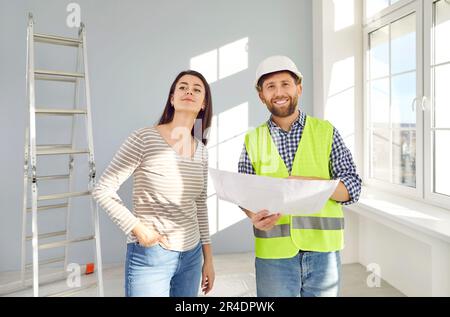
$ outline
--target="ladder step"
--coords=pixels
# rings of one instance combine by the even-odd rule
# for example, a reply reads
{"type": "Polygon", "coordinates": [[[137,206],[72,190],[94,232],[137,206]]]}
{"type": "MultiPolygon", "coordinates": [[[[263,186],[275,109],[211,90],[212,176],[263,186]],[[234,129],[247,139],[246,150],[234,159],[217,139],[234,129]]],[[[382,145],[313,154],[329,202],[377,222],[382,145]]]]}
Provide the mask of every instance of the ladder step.
{"type": "Polygon", "coordinates": [[[47,195],[40,196],[38,197],[38,201],[48,200],[52,200],[69,198],[74,197],[87,196],[91,194],[91,192],[89,191],[85,191],[83,192],[73,192],[57,194],[47,195]]]}
{"type": "Polygon", "coordinates": [[[60,45],[78,47],[81,43],[82,45],[82,41],[78,39],[51,35],[41,34],[36,33],[35,32],[34,37],[35,42],[39,42],[43,43],[54,44],[60,45]]]}
{"type": "MultiPolygon", "coordinates": [[[[65,175],[52,175],[40,176],[36,176],[36,180],[42,181],[55,180],[68,179],[69,177],[69,175],[67,174],[65,175]]],[[[30,177],[29,175],[28,179],[32,179],[31,175],[30,177]]]]}
{"type": "MultiPolygon", "coordinates": [[[[57,258],[52,258],[40,261],[39,264],[39,266],[42,266],[50,264],[64,262],[65,258],[64,257],[61,257],[57,258]]],[[[25,268],[27,269],[31,269],[33,267],[33,263],[28,263],[30,264],[26,264],[25,268]]]]}
{"type": "Polygon", "coordinates": [[[77,82],[75,81],[79,78],[84,78],[84,74],[82,73],[77,73],[65,72],[57,71],[39,70],[35,70],[35,79],[39,80],[58,81],[77,82]]]}
{"type": "Polygon", "coordinates": [[[36,155],[51,155],[72,154],[80,154],[89,153],[89,149],[73,149],[71,146],[67,145],[55,145],[51,146],[45,145],[40,145],[36,146],[36,155]]]}
{"type": "Polygon", "coordinates": [[[49,109],[39,108],[35,110],[36,115],[37,114],[44,115],[59,115],[66,116],[87,114],[87,111],[82,109],[49,109]]]}
{"type": "Polygon", "coordinates": [[[82,73],[65,72],[61,71],[40,70],[35,70],[35,75],[43,75],[54,76],[69,77],[80,78],[84,78],[84,74],[82,73]]]}
{"type": "MultiPolygon", "coordinates": [[[[50,205],[39,206],[37,209],[37,211],[39,211],[55,209],[67,208],[68,206],[67,202],[62,204],[58,204],[50,205]]],[[[27,212],[31,212],[32,210],[31,208],[27,208],[27,212]]]]}
{"type": "Polygon", "coordinates": [[[94,234],[89,236],[73,239],[55,242],[44,244],[39,245],[39,250],[47,249],[51,249],[61,247],[68,245],[72,243],[76,243],[86,241],[94,240],[95,238],[94,234]]]}
{"type": "MultiPolygon", "coordinates": [[[[65,231],[52,232],[38,235],[38,239],[44,239],[61,236],[66,235],[67,231],[63,230],[65,231]]],[[[27,241],[31,241],[33,237],[32,235],[28,236],[26,238],[27,241]]]]}

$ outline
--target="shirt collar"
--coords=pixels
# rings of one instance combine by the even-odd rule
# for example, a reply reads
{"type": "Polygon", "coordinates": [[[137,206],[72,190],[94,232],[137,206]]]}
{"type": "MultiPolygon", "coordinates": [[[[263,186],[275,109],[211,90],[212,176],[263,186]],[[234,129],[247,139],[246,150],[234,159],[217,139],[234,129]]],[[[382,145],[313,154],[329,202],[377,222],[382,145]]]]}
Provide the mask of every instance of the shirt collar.
{"type": "MultiPolygon", "coordinates": [[[[299,126],[303,127],[305,126],[306,118],[306,114],[303,112],[299,110],[299,114],[298,118],[294,121],[291,127],[291,129],[293,129],[299,126]]],[[[272,116],[271,116],[267,123],[270,129],[272,129],[276,128],[280,130],[282,129],[272,120],[272,116]]]]}

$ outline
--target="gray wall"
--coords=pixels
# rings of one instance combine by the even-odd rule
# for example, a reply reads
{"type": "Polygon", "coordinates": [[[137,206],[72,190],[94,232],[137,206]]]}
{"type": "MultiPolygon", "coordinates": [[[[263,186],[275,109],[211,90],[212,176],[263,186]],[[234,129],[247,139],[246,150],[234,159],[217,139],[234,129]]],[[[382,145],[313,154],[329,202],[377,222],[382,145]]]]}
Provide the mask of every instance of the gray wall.
{"type": "MultiPolygon", "coordinates": [[[[268,117],[268,112],[260,103],[252,86],[256,66],[265,57],[276,53],[291,56],[305,75],[303,109],[310,114],[312,110],[312,0],[237,0],[221,1],[195,0],[159,1],[79,0],[83,20],[87,26],[89,58],[97,171],[101,173],[127,135],[137,128],[153,125],[161,113],[171,82],[179,71],[189,68],[190,58],[243,38],[249,37],[249,69],[212,84],[215,113],[220,113],[245,101],[249,104],[249,127],[257,125],[268,117]]],[[[19,269],[20,249],[24,132],[27,116],[25,92],[26,28],[28,11],[34,14],[37,32],[75,37],[76,31],[66,26],[66,5],[72,1],[51,0],[25,1],[0,0],[0,141],[1,146],[0,169],[0,271],[19,269]]],[[[248,251],[253,248],[250,224],[246,219],[212,236],[215,253],[248,251]]],[[[101,211],[101,229],[104,263],[122,262],[124,257],[125,237],[101,211]]],[[[62,57],[74,51],[39,51],[39,67],[54,69],[70,69],[74,64],[74,59],[62,57]]],[[[42,121],[42,136],[49,142],[57,142],[68,135],[63,121],[57,124],[58,134],[51,133],[49,121],[42,121]]],[[[89,216],[82,214],[88,206],[85,202],[71,227],[74,234],[84,233],[89,216]]],[[[40,102],[57,106],[60,98],[70,97],[69,91],[58,95],[48,93],[43,89],[40,102]]],[[[84,251],[88,245],[73,248],[71,260],[83,262],[92,255],[84,251]]],[[[131,179],[122,186],[119,193],[127,205],[131,206],[131,179]]],[[[40,227],[42,232],[56,230],[56,220],[40,227]]],[[[85,173],[77,178],[80,185],[86,178],[85,173]]],[[[66,162],[58,162],[58,168],[66,168],[66,162]]],[[[51,167],[50,162],[43,162],[42,166],[51,167]]]]}

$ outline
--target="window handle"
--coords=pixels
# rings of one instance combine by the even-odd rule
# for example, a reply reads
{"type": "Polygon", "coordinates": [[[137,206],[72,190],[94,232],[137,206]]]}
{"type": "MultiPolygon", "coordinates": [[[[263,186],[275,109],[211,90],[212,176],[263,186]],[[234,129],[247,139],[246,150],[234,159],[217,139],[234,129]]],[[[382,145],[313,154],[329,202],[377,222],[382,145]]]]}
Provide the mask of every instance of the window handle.
{"type": "Polygon", "coordinates": [[[426,105],[428,98],[425,96],[423,96],[421,102],[421,107],[423,112],[427,111],[426,110],[426,105]]]}
{"type": "MultiPolygon", "coordinates": [[[[421,99],[421,104],[420,104],[422,111],[426,111],[426,105],[428,98],[425,96],[424,95],[421,99]]],[[[417,96],[416,98],[414,98],[411,104],[412,111],[415,112],[416,110],[417,103],[419,99],[417,96]]]]}

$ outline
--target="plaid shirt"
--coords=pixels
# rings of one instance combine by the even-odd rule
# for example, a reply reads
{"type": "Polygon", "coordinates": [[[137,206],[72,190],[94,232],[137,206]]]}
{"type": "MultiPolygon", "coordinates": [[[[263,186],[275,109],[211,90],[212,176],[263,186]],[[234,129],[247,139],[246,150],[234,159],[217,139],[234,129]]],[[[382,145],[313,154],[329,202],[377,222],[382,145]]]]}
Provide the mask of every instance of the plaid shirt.
{"type": "MultiPolygon", "coordinates": [[[[340,204],[347,205],[352,204],[358,201],[361,190],[361,180],[356,170],[356,167],[353,161],[352,154],[346,146],[339,132],[334,128],[332,147],[329,163],[330,174],[332,179],[340,179],[349,192],[350,200],[340,204]]],[[[293,124],[289,133],[278,127],[270,118],[267,122],[271,136],[278,150],[280,155],[289,171],[291,173],[293,163],[306,121],[306,114],[299,111],[299,117],[293,124]]],[[[238,172],[246,174],[256,174],[247,152],[246,148],[244,144],[238,167],[238,172]]]]}

